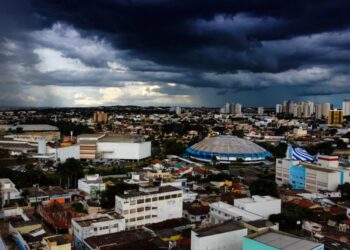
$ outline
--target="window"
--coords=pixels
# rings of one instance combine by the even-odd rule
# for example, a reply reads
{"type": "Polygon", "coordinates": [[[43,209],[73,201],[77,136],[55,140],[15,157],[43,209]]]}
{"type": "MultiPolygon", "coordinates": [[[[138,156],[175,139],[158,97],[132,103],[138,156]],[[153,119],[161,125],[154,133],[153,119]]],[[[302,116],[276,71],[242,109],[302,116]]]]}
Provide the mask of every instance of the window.
{"type": "Polygon", "coordinates": [[[180,193],[179,192],[178,197],[182,197],[182,194],[180,193]]]}
{"type": "Polygon", "coordinates": [[[124,214],[128,214],[129,212],[129,210],[124,210],[123,212],[124,214]]]}
{"type": "Polygon", "coordinates": [[[146,203],[151,202],[151,198],[146,198],[145,201],[146,203]]]}
{"type": "Polygon", "coordinates": [[[130,205],[136,205],[136,200],[132,200],[134,201],[130,201],[130,205]]]}
{"type": "Polygon", "coordinates": [[[172,196],[169,195],[165,196],[165,199],[170,199],[171,197],[172,196]]]}
{"type": "Polygon", "coordinates": [[[135,222],[135,218],[131,218],[130,221],[131,222],[135,222]]]}
{"type": "Polygon", "coordinates": [[[164,198],[165,197],[161,196],[157,198],[160,200],[164,200],[164,198]]]}
{"type": "Polygon", "coordinates": [[[137,204],[141,204],[144,203],[144,199],[139,199],[141,200],[137,200],[137,204]]]}
{"type": "Polygon", "coordinates": [[[136,209],[130,209],[130,214],[137,212],[136,211],[136,209]]]}
{"type": "Polygon", "coordinates": [[[177,194],[173,194],[172,196],[171,194],[171,198],[177,198],[177,194]]]}
{"type": "Polygon", "coordinates": [[[151,207],[147,206],[149,207],[145,207],[146,212],[147,211],[151,210],[151,207]]]}
{"type": "Polygon", "coordinates": [[[145,218],[146,219],[148,219],[152,217],[150,215],[146,215],[145,218]]]}
{"type": "Polygon", "coordinates": [[[158,198],[157,197],[153,197],[152,200],[153,201],[158,201],[158,198]]]}
{"type": "Polygon", "coordinates": [[[137,212],[143,212],[144,211],[144,207],[139,207],[141,208],[137,208],[137,212]]]}
{"type": "Polygon", "coordinates": [[[138,217],[137,220],[143,220],[145,218],[142,216],[140,217],[138,217]]]}

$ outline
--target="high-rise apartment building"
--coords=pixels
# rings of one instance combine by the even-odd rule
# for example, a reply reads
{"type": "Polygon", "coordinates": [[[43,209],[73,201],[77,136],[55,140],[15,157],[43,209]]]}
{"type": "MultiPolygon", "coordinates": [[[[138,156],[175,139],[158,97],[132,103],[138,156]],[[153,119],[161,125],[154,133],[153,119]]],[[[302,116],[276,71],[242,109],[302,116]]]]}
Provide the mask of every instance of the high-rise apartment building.
{"type": "Polygon", "coordinates": [[[280,104],[276,104],[276,114],[282,113],[283,111],[283,106],[280,104]]]}
{"type": "Polygon", "coordinates": [[[350,99],[345,99],[342,104],[343,111],[343,115],[346,116],[350,116],[350,99]]]}
{"type": "Polygon", "coordinates": [[[334,109],[336,110],[331,110],[329,111],[328,120],[328,124],[331,125],[342,125],[343,123],[343,112],[342,110],[338,110],[334,109]]]}
{"type": "Polygon", "coordinates": [[[331,104],[329,103],[323,103],[322,106],[322,116],[327,119],[329,114],[329,112],[331,109],[331,104]]]}
{"type": "Polygon", "coordinates": [[[263,115],[264,113],[264,107],[258,107],[258,115],[263,115]]]}
{"type": "Polygon", "coordinates": [[[94,123],[107,123],[108,119],[108,118],[107,114],[102,111],[96,111],[98,112],[94,112],[93,119],[94,123]]]}

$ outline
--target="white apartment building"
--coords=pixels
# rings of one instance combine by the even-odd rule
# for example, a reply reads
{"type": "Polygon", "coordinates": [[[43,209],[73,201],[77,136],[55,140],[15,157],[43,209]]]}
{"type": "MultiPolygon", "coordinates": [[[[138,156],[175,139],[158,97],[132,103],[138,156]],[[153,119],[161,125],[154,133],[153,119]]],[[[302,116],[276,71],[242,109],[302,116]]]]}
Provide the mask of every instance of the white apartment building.
{"type": "Polygon", "coordinates": [[[115,211],[125,217],[126,228],[131,229],[138,228],[147,224],[156,223],[167,220],[182,217],[183,207],[183,192],[181,189],[171,186],[148,186],[144,187],[140,186],[139,191],[128,191],[122,195],[116,196],[115,211]]]}
{"type": "Polygon", "coordinates": [[[292,189],[303,189],[313,193],[324,190],[335,191],[339,184],[343,184],[350,181],[350,170],[339,165],[338,156],[330,156],[320,155],[318,158],[317,163],[313,163],[303,162],[287,158],[276,160],[276,175],[275,180],[278,185],[288,184],[292,185],[292,189]]]}
{"type": "Polygon", "coordinates": [[[88,215],[83,217],[73,218],[72,221],[72,230],[74,238],[74,245],[75,249],[84,249],[84,245],[83,240],[89,237],[102,235],[114,233],[126,230],[125,229],[125,219],[120,215],[114,212],[112,213],[100,213],[88,215]]]}
{"type": "Polygon", "coordinates": [[[1,178],[0,181],[1,199],[1,203],[3,207],[6,203],[9,203],[14,200],[17,200],[22,198],[20,193],[15,186],[15,185],[10,179],[6,178],[1,178]]]}
{"type": "Polygon", "coordinates": [[[350,101],[349,99],[345,99],[342,104],[343,115],[345,116],[349,116],[350,114],[350,101]]]}
{"type": "Polygon", "coordinates": [[[249,212],[237,207],[235,207],[231,205],[224,202],[218,201],[220,202],[216,202],[209,204],[210,208],[210,222],[214,224],[219,224],[232,219],[236,221],[241,221],[239,220],[248,221],[253,221],[260,220],[264,219],[264,217],[260,215],[249,212]]]}
{"type": "Polygon", "coordinates": [[[96,175],[87,175],[83,178],[78,180],[78,190],[81,191],[85,192],[87,194],[92,198],[96,198],[98,195],[100,193],[105,190],[106,190],[106,185],[103,181],[99,174],[94,174],[96,175]]]}
{"type": "Polygon", "coordinates": [[[244,210],[261,216],[265,218],[266,219],[268,219],[271,214],[280,214],[281,212],[281,200],[274,197],[268,196],[264,196],[254,195],[250,198],[246,198],[236,199],[234,201],[234,206],[236,207],[244,210]]]}
{"type": "Polygon", "coordinates": [[[229,222],[215,226],[191,231],[191,250],[203,250],[205,249],[210,250],[214,250],[231,249],[238,250],[242,249],[243,239],[248,233],[248,229],[242,226],[235,222],[229,222]]]}

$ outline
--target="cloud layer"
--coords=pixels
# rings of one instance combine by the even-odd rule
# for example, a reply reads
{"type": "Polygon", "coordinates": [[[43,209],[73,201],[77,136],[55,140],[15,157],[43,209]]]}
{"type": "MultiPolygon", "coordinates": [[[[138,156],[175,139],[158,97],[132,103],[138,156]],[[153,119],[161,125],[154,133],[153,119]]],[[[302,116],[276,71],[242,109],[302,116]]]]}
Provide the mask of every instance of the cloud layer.
{"type": "Polygon", "coordinates": [[[287,2],[273,1],[223,1],[199,0],[181,1],[159,0],[100,0],[82,1],[37,0],[27,1],[2,1],[0,8],[0,20],[3,25],[0,30],[0,105],[43,106],[82,106],[130,104],[153,105],[220,106],[226,101],[239,101],[248,106],[260,105],[271,106],[285,98],[298,99],[310,99],[316,101],[328,100],[338,104],[345,95],[349,94],[350,30],[350,6],[347,1],[291,1],[287,2]]]}

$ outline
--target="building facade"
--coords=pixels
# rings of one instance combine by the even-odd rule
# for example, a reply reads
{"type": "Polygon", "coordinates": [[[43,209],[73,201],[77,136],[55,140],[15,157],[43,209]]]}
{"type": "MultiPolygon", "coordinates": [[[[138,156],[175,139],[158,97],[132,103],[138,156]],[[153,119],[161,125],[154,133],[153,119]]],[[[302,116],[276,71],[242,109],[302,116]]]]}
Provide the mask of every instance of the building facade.
{"type": "Polygon", "coordinates": [[[350,176],[349,178],[350,171],[346,169],[339,166],[338,156],[322,156],[324,155],[318,157],[317,163],[313,163],[303,162],[296,160],[285,158],[276,160],[276,173],[275,180],[278,185],[289,184],[291,185],[292,189],[303,189],[312,192],[317,192],[321,190],[326,190],[335,191],[339,184],[343,184],[350,181],[350,176]]]}
{"type": "Polygon", "coordinates": [[[85,249],[83,240],[89,237],[102,235],[114,233],[126,230],[125,229],[125,218],[116,213],[106,213],[104,214],[100,213],[97,214],[87,215],[87,216],[75,218],[72,219],[72,230],[74,238],[74,245],[75,249],[79,249],[81,250],[85,249]]]}
{"type": "Polygon", "coordinates": [[[116,196],[115,211],[125,217],[126,228],[129,229],[139,228],[147,224],[156,223],[167,220],[182,217],[183,209],[183,193],[181,189],[171,186],[163,186],[159,187],[152,186],[140,187],[139,191],[133,191],[127,192],[123,195],[116,196]]]}

